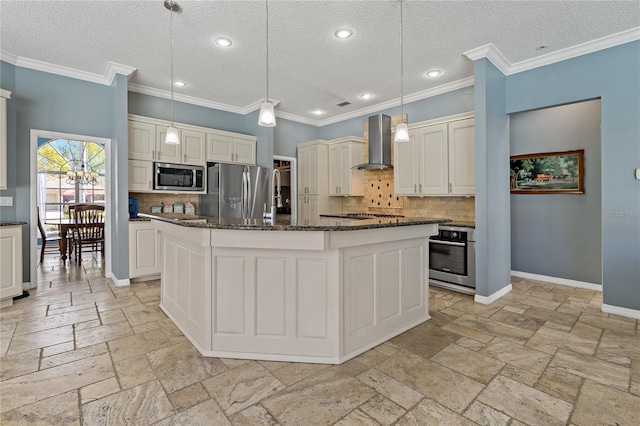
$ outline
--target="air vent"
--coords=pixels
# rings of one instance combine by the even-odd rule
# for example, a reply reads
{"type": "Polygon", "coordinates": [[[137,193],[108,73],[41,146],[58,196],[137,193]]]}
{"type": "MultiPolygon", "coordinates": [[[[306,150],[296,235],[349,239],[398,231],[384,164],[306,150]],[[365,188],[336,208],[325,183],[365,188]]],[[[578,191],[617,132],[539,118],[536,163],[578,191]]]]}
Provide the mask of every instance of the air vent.
{"type": "Polygon", "coordinates": [[[346,106],[351,104],[351,103],[347,101],[343,101],[343,102],[337,104],[337,106],[342,107],[346,106]]]}

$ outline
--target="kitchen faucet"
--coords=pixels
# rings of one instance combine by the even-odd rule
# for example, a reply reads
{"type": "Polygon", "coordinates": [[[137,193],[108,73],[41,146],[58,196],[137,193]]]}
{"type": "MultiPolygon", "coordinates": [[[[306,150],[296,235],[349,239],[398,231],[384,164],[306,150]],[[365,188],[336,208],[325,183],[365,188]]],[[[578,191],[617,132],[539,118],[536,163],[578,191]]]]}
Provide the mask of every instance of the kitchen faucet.
{"type": "MultiPolygon", "coordinates": [[[[282,203],[281,188],[281,177],[280,173],[278,169],[274,168],[272,174],[272,188],[273,186],[271,205],[271,211],[269,215],[264,211],[263,218],[270,219],[272,223],[275,223],[276,213],[276,207],[283,207],[282,203]],[[277,189],[277,195],[275,194],[277,189]]],[[[266,211],[266,205],[265,208],[266,211]]]]}

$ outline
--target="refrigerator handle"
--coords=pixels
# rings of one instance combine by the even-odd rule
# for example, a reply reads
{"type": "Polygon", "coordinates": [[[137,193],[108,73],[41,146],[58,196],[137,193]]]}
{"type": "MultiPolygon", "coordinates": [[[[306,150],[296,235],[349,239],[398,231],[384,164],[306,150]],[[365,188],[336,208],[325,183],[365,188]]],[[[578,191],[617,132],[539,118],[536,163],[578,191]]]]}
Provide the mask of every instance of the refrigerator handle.
{"type": "Polygon", "coordinates": [[[245,218],[245,210],[246,190],[246,172],[244,171],[243,170],[242,177],[241,199],[241,218],[245,218]]]}
{"type": "Polygon", "coordinates": [[[252,195],[252,191],[251,174],[249,169],[246,165],[245,168],[245,174],[246,172],[248,182],[247,183],[247,187],[248,191],[247,196],[247,218],[252,217],[253,213],[251,210],[251,203],[253,200],[252,195]]]}

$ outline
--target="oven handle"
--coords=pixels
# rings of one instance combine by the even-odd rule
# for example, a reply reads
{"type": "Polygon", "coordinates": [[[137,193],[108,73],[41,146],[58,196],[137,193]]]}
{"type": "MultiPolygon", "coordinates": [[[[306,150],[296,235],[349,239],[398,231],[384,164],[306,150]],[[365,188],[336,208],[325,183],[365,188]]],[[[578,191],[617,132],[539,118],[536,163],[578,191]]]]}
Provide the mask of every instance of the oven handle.
{"type": "Polygon", "coordinates": [[[438,240],[431,240],[430,238],[429,243],[430,243],[446,245],[453,246],[459,246],[463,247],[466,246],[466,243],[451,242],[438,240]]]}

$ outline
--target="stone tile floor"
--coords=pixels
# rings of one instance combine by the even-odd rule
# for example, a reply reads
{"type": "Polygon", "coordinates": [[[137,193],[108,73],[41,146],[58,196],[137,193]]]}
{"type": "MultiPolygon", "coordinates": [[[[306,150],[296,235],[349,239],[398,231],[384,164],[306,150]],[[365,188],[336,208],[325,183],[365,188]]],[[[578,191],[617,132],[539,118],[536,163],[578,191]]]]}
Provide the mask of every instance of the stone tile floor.
{"type": "Polygon", "coordinates": [[[158,307],[160,296],[160,281],[141,282],[118,288],[103,276],[100,263],[87,259],[82,266],[48,257],[39,271],[39,287],[28,297],[0,311],[0,424],[171,425],[507,425],[637,425],[640,414],[640,341],[638,320],[601,313],[602,293],[513,278],[513,291],[490,306],[473,303],[472,297],[436,288],[429,290],[432,319],[340,366],[203,358],[158,307]]]}

